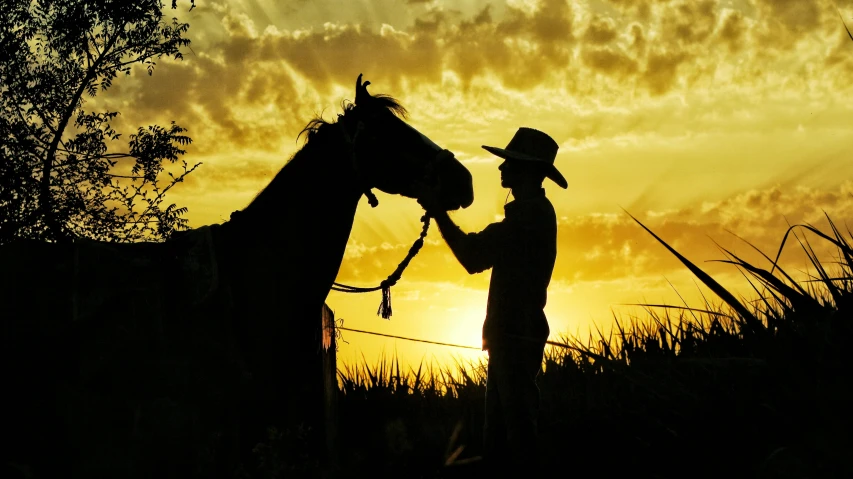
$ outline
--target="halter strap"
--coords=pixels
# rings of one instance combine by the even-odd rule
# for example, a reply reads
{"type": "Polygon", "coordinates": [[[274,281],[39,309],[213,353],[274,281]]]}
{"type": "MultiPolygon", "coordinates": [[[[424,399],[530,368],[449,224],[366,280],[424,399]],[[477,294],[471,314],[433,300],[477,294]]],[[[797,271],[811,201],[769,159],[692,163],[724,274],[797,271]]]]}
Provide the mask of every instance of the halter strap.
{"type": "Polygon", "coordinates": [[[373,189],[368,185],[363,176],[359,167],[359,163],[355,148],[355,143],[359,134],[365,127],[362,121],[358,122],[355,134],[351,137],[347,131],[342,121],[340,119],[340,114],[338,123],[341,127],[344,137],[351,151],[352,165],[356,175],[356,179],[362,189],[364,195],[367,196],[370,206],[375,208],[378,204],[378,200],[371,190],[373,189]]]}

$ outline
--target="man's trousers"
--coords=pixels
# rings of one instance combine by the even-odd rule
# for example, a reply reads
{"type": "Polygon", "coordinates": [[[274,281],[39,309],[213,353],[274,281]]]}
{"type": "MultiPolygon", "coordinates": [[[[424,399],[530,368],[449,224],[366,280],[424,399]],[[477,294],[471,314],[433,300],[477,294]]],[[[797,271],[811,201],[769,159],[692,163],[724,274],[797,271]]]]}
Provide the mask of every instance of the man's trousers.
{"type": "Polygon", "coordinates": [[[539,462],[537,435],[537,420],[539,409],[539,390],[535,381],[541,369],[545,343],[515,344],[489,348],[489,354],[485,408],[484,439],[484,459],[489,467],[502,468],[506,466],[514,466],[529,471],[538,468],[539,462]]]}

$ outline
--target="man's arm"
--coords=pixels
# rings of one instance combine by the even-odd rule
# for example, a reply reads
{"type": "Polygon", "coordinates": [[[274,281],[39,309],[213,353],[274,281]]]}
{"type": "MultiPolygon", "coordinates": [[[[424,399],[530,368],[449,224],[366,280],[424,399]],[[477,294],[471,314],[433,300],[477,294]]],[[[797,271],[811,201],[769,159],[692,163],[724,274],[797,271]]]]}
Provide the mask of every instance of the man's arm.
{"type": "Polygon", "coordinates": [[[438,211],[429,213],[435,220],[442,235],[456,258],[469,274],[475,274],[491,268],[494,264],[500,242],[506,225],[502,222],[489,225],[480,233],[465,233],[457,226],[445,211],[438,211]]]}
{"type": "MultiPolygon", "coordinates": [[[[456,258],[469,274],[475,274],[490,268],[494,265],[499,243],[506,235],[504,231],[507,227],[503,222],[491,224],[479,233],[465,233],[453,222],[439,200],[441,196],[441,183],[432,186],[422,185],[417,197],[418,202],[429,216],[435,219],[441,233],[456,258]]],[[[454,155],[448,149],[439,154],[451,157],[454,155]]]]}

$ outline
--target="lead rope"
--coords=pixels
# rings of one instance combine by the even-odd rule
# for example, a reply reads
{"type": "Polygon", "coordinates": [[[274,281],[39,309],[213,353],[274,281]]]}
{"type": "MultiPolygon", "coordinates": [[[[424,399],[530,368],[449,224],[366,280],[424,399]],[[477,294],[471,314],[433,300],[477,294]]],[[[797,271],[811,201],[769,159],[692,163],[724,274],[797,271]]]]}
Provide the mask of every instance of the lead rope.
{"type": "Polygon", "coordinates": [[[351,293],[364,293],[382,290],[382,301],[377,312],[380,315],[385,319],[389,319],[392,313],[390,288],[395,285],[410,262],[413,257],[418,254],[424,243],[424,238],[426,237],[430,223],[430,217],[425,214],[420,218],[423,223],[423,227],[418,239],[416,239],[405,258],[387,278],[381,282],[379,286],[369,288],[357,287],[334,282],[331,289],[335,291],[351,293]]]}
{"type": "MultiPolygon", "coordinates": [[[[379,286],[369,288],[357,287],[335,282],[334,281],[331,290],[349,293],[364,293],[382,290],[382,300],[378,309],[377,314],[388,320],[392,313],[390,290],[397,282],[413,257],[419,252],[422,247],[429,228],[430,220],[429,216],[425,214],[421,219],[424,224],[418,239],[414,242],[405,258],[397,267],[394,272],[381,282],[379,286]]],[[[351,138],[341,120],[339,120],[345,139],[351,147],[353,167],[360,182],[364,188],[364,193],[367,197],[371,207],[376,207],[379,202],[369,187],[364,184],[359,168],[354,145],[359,133],[364,129],[363,122],[359,122],[355,133],[351,138]]]]}

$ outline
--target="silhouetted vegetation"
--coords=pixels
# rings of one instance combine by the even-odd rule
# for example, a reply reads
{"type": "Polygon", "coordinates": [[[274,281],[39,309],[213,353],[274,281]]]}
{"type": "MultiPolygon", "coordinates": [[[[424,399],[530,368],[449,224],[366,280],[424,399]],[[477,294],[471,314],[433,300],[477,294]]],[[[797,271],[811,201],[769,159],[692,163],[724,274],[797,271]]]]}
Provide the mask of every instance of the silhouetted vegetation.
{"type": "MultiPolygon", "coordinates": [[[[853,425],[847,403],[852,363],[848,348],[853,338],[853,234],[841,232],[830,220],[830,234],[808,225],[791,227],[782,243],[796,236],[815,268],[812,278],[800,284],[768,257],[769,267],[748,264],[729,251],[727,261],[745,273],[755,288],[756,300],[747,307],[690,263],[706,285],[731,301],[695,307],[648,308],[648,317],[616,322],[613,335],[583,344],[576,339],[563,338],[572,348],[549,348],[539,381],[542,402],[540,432],[546,470],[613,477],[818,477],[852,477],[853,467],[846,457],[853,443],[848,432],[853,425]],[[808,240],[809,235],[832,243],[839,253],[837,262],[820,261],[808,240]]],[[[381,358],[378,363],[344,366],[340,372],[340,470],[411,477],[469,477],[477,472],[476,456],[480,453],[485,375],[481,365],[458,364],[456,368],[423,368],[406,372],[395,359],[381,358]]]]}
{"type": "Polygon", "coordinates": [[[190,40],[184,37],[190,25],[164,19],[162,0],[42,0],[5,2],[0,12],[0,190],[0,245],[17,238],[56,242],[78,238],[126,242],[168,238],[173,231],[187,229],[186,208],[164,204],[164,194],[198,166],[181,162],[182,170],[176,174],[165,170],[165,164],[177,162],[191,140],[184,131],[179,125],[139,127],[125,143],[114,127],[119,111],[90,111],[85,100],[107,90],[118,76],[130,75],[134,65],[144,66],[150,76],[161,57],[182,58],[182,49],[189,47],[190,40]]]}
{"type": "MultiPolygon", "coordinates": [[[[163,477],[234,477],[243,473],[274,477],[283,471],[298,474],[317,470],[324,449],[322,431],[324,396],[323,357],[319,353],[320,309],[341,262],[359,199],[373,187],[412,196],[425,178],[442,183],[441,204],[455,210],[473,202],[471,174],[458,159],[447,158],[434,168],[437,147],[395,115],[387,96],[375,101],[358,75],[355,107],[347,108],[334,123],[323,123],[250,205],[222,225],[212,225],[169,237],[167,241],[115,244],[111,241],[59,241],[59,236],[12,241],[0,247],[0,352],[1,376],[7,393],[1,430],[8,447],[0,449],[0,471],[26,477],[136,478],[163,477]],[[355,132],[371,127],[371,135],[354,154],[355,132]],[[328,193],[311,198],[316,178],[324,178],[328,193]],[[252,449],[262,454],[263,462],[254,468],[252,449]],[[365,175],[353,180],[354,161],[365,175]]],[[[45,235],[57,232],[45,223],[45,235]]]]}
{"type": "MultiPolygon", "coordinates": [[[[777,265],[779,254],[765,267],[753,266],[727,250],[727,261],[751,280],[757,299],[747,305],[659,239],[723,301],[691,307],[648,308],[648,317],[616,322],[616,334],[586,343],[564,337],[567,348],[549,348],[539,385],[542,397],[540,436],[546,468],[565,475],[652,477],[853,477],[848,396],[852,365],[848,347],[853,339],[853,234],[829,221],[829,233],[806,224],[790,228],[782,243],[795,236],[812,262],[814,277],[801,283],[777,265]],[[838,250],[837,262],[819,260],[807,237],[831,243],[838,250]]],[[[224,339],[231,336],[230,324],[217,315],[223,304],[210,303],[196,312],[140,291],[132,309],[114,293],[135,283],[112,284],[93,296],[98,304],[79,303],[68,291],[71,249],[43,250],[36,261],[18,258],[16,274],[4,277],[4,303],[14,296],[13,282],[47,285],[23,299],[29,313],[45,322],[20,322],[15,335],[4,336],[5,433],[11,432],[0,467],[4,477],[60,477],[78,461],[92,469],[123,470],[141,477],[168,476],[178,464],[202,477],[233,476],[225,467],[238,462],[237,415],[256,404],[239,397],[250,377],[242,359],[224,339]],[[82,318],[96,309],[129,312],[73,330],[56,326],[71,303],[82,318]],[[162,309],[184,320],[152,324],[162,309]],[[134,448],[164,462],[119,454],[134,448]],[[96,439],[68,447],[65,435],[96,439]]],[[[3,95],[0,104],[0,245],[13,237],[52,242],[77,237],[122,241],[166,237],[185,226],[184,208],[161,208],[162,194],[194,168],[187,166],[161,190],[157,182],[165,161],[176,161],[190,140],[179,126],[141,128],[130,140],[127,153],[108,153],[107,144],[120,138],[110,125],[117,112],[84,112],[84,93],[93,96],[132,64],[152,65],[162,55],[179,58],[187,24],[161,22],[162,1],[13,2],[0,11],[0,75],[3,95]],[[127,171],[114,170],[120,160],[129,160],[127,171]],[[148,205],[134,214],[134,200],[148,205]]],[[[367,362],[340,370],[338,467],[330,471],[316,432],[304,427],[270,428],[254,448],[255,463],[242,462],[242,476],[269,478],[318,475],[436,477],[477,475],[486,377],[482,364],[403,371],[395,360],[380,359],[374,366],[367,362]]],[[[165,258],[198,246],[176,240],[167,252],[148,250],[140,258],[102,245],[97,269],[80,268],[76,274],[100,277],[103,284],[128,278],[100,273],[130,270],[138,281],[160,285],[163,270],[173,273],[168,287],[188,291],[200,281],[165,258]]],[[[294,416],[310,416],[300,409],[290,410],[294,416]]],[[[204,300],[208,291],[192,291],[204,300]]]]}

